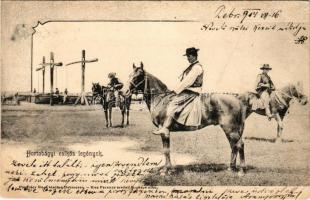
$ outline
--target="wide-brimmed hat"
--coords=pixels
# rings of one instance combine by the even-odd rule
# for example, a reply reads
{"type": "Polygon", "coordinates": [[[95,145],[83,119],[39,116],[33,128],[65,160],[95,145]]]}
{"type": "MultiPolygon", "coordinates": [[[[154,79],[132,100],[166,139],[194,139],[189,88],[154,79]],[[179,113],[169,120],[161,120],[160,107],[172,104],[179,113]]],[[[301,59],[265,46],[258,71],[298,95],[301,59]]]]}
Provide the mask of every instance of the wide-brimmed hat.
{"type": "Polygon", "coordinates": [[[187,47],[186,52],[183,56],[191,55],[196,54],[198,54],[196,53],[200,50],[195,48],[196,47],[190,47],[192,48],[188,48],[187,47]]]}
{"type": "Polygon", "coordinates": [[[259,69],[263,70],[265,69],[268,70],[272,70],[272,68],[268,65],[270,64],[263,64],[263,66],[259,69]]]}
{"type": "Polygon", "coordinates": [[[115,72],[111,72],[108,74],[108,78],[113,78],[117,75],[116,74],[115,72]]]}

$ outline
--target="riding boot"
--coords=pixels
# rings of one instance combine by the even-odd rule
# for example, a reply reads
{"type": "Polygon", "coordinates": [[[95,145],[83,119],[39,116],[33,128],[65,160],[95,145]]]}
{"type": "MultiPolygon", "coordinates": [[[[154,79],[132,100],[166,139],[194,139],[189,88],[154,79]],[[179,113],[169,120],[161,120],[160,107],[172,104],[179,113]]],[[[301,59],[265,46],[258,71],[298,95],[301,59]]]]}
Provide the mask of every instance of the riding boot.
{"type": "Polygon", "coordinates": [[[269,106],[266,106],[265,111],[266,116],[267,116],[269,121],[273,118],[273,114],[272,116],[269,106]]]}
{"type": "Polygon", "coordinates": [[[160,129],[153,131],[153,134],[158,135],[165,134],[163,135],[168,135],[169,133],[169,128],[172,123],[173,117],[169,116],[167,116],[167,118],[165,120],[163,125],[160,129]]]}

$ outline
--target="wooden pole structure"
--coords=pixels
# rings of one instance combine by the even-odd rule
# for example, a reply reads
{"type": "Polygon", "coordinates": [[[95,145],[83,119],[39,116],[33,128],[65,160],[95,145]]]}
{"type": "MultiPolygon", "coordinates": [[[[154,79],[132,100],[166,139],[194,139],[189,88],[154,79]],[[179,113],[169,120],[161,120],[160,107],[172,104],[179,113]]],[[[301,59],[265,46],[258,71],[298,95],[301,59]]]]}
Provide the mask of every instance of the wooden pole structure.
{"type": "Polygon", "coordinates": [[[82,69],[81,81],[82,79],[81,84],[81,92],[84,93],[85,91],[85,55],[86,57],[85,52],[85,50],[82,50],[82,61],[81,63],[82,67],[81,71],[82,69]]]}
{"type": "Polygon", "coordinates": [[[44,95],[45,89],[45,70],[46,64],[45,66],[46,62],[45,64],[45,58],[43,55],[43,59],[41,64],[39,64],[43,66],[41,67],[36,69],[36,71],[42,70],[42,79],[43,77],[42,85],[42,90],[44,95]]]}
{"type": "Polygon", "coordinates": [[[54,67],[53,62],[54,64],[54,55],[52,51],[50,54],[50,105],[53,106],[53,85],[54,67]]]}
{"type": "MultiPolygon", "coordinates": [[[[85,95],[85,55],[86,57],[85,52],[85,50],[82,50],[81,71],[81,93],[83,97],[81,97],[81,104],[82,104],[86,103],[88,106],[88,101],[85,95]]],[[[76,101],[75,104],[77,103],[76,101]]]]}
{"type": "MultiPolygon", "coordinates": [[[[53,103],[53,91],[54,75],[54,67],[57,66],[61,66],[63,65],[62,62],[56,63],[54,61],[54,54],[52,51],[50,54],[50,63],[46,63],[44,62],[39,65],[42,65],[42,68],[38,68],[37,70],[41,70],[42,69],[46,66],[50,66],[50,104],[52,107],[53,103]]],[[[45,62],[45,59],[44,60],[45,62]]]]}
{"type": "MultiPolygon", "coordinates": [[[[43,79],[42,84],[42,91],[44,95],[45,92],[45,67],[43,67],[42,72],[43,79]]],[[[43,62],[41,63],[45,64],[45,58],[43,55],[43,62]]]]}
{"type": "Polygon", "coordinates": [[[85,50],[82,50],[82,57],[81,61],[77,61],[66,64],[66,66],[68,66],[74,64],[81,63],[81,93],[79,97],[77,99],[75,103],[75,106],[80,100],[81,104],[84,104],[89,105],[88,101],[85,94],[85,69],[86,63],[96,62],[98,61],[97,57],[96,59],[86,60],[85,50]]]}

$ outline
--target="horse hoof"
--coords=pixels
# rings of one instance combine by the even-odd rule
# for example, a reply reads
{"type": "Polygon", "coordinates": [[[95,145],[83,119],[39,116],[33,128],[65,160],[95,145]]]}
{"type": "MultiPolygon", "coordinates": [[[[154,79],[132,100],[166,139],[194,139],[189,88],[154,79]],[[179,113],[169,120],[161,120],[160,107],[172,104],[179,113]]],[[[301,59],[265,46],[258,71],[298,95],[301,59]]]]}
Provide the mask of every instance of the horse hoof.
{"type": "Polygon", "coordinates": [[[160,176],[165,176],[168,172],[167,168],[163,168],[158,171],[158,172],[160,176]]]}
{"type": "Polygon", "coordinates": [[[238,176],[241,177],[245,175],[245,174],[244,170],[240,170],[238,173],[238,176]]]}
{"type": "Polygon", "coordinates": [[[166,176],[167,172],[165,171],[160,171],[159,174],[161,176],[166,176]]]}
{"type": "Polygon", "coordinates": [[[159,170],[159,175],[162,176],[170,175],[174,172],[168,167],[164,167],[159,170]]]}
{"type": "Polygon", "coordinates": [[[278,144],[282,143],[282,139],[278,138],[275,140],[276,145],[277,144],[278,144]]]}
{"type": "Polygon", "coordinates": [[[229,167],[228,166],[227,171],[232,172],[236,172],[236,167],[229,167]]]}

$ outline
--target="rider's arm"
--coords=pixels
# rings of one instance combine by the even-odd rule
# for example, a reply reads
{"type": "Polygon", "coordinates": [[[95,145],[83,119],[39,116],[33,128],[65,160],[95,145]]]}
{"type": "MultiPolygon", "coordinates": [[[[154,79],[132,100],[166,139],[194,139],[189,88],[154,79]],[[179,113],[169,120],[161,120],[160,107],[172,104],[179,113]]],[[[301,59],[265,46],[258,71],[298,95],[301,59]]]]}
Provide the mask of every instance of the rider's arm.
{"type": "Polygon", "coordinates": [[[123,83],[119,82],[116,84],[114,85],[120,87],[123,86],[123,83]]]}
{"type": "Polygon", "coordinates": [[[270,90],[275,90],[275,87],[271,79],[270,81],[270,90]]]}
{"type": "Polygon", "coordinates": [[[190,87],[195,81],[200,74],[203,73],[202,67],[199,65],[194,65],[190,72],[186,75],[174,91],[178,94],[182,92],[184,90],[190,87]]]}
{"type": "Polygon", "coordinates": [[[255,84],[255,88],[254,86],[255,90],[261,89],[260,88],[262,87],[261,82],[261,76],[260,73],[257,77],[255,84]]]}
{"type": "Polygon", "coordinates": [[[118,80],[120,79],[116,79],[114,86],[115,89],[121,89],[123,87],[123,83],[120,81],[118,80]]]}

